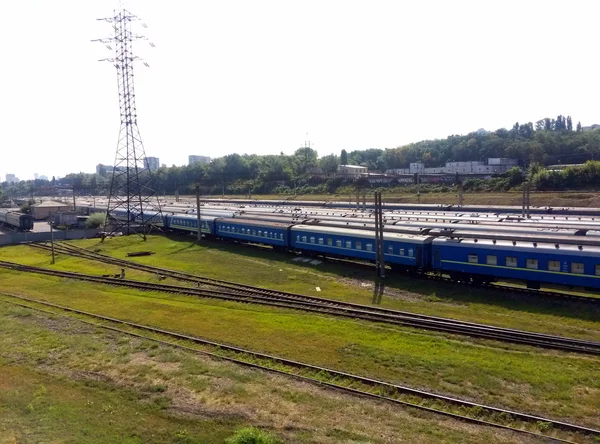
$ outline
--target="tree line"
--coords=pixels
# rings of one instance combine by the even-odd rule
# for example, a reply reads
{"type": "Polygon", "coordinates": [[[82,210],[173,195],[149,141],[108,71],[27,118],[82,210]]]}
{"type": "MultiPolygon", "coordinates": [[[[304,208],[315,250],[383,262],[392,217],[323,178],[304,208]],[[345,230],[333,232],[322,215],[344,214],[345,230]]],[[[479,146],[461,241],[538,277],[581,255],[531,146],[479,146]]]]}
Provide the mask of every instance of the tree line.
{"type": "MultiPolygon", "coordinates": [[[[159,194],[192,193],[199,184],[204,194],[253,194],[288,193],[301,186],[304,192],[330,192],[337,185],[345,183],[339,179],[322,179],[336,172],[340,164],[345,164],[366,166],[370,172],[384,172],[391,169],[407,168],[411,162],[423,162],[426,167],[442,166],[451,161],[472,161],[498,157],[517,158],[522,170],[528,170],[531,165],[539,165],[539,174],[530,178],[540,190],[558,186],[557,174],[543,168],[549,165],[580,164],[587,161],[600,159],[600,128],[585,132],[579,122],[574,127],[572,117],[560,115],[555,118],[544,118],[535,122],[515,123],[510,129],[502,128],[492,132],[480,130],[464,135],[451,135],[444,139],[426,140],[397,147],[384,149],[374,148],[349,152],[343,150],[339,154],[330,154],[319,157],[317,151],[309,147],[298,148],[292,155],[286,155],[282,152],[278,155],[232,154],[217,158],[208,164],[162,167],[152,173],[155,189],[159,194]]],[[[109,194],[111,175],[101,170],[99,174],[75,173],[50,181],[35,180],[3,185],[5,195],[22,195],[41,194],[51,186],[60,186],[75,189],[78,194],[109,194]]],[[[573,168],[559,173],[570,175],[564,186],[574,187],[583,186],[582,182],[571,178],[580,174],[598,174],[594,166],[584,170],[573,168]]],[[[503,182],[502,188],[514,183],[513,179],[503,182]]]]}

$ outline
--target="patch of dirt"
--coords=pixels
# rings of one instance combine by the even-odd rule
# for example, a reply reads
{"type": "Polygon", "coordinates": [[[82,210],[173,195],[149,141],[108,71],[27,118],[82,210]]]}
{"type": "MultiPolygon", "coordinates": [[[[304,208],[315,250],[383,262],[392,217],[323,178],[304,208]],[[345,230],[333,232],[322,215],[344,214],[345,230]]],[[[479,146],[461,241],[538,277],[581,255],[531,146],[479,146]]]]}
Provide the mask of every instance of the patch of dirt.
{"type": "Polygon", "coordinates": [[[113,382],[112,378],[100,372],[76,370],[69,372],[69,379],[74,380],[83,380],[99,382],[113,382]]]}
{"type": "Polygon", "coordinates": [[[148,365],[155,368],[160,371],[166,373],[174,372],[180,369],[180,362],[163,362],[156,359],[143,352],[138,352],[130,355],[129,365],[148,365]]]}

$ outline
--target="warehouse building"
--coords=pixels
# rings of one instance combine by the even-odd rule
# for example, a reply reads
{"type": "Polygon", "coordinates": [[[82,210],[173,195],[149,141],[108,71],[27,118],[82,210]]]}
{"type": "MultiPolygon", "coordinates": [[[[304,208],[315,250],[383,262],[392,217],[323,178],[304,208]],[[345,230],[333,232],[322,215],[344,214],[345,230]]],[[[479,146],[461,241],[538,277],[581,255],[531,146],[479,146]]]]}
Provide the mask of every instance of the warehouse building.
{"type": "Polygon", "coordinates": [[[363,166],[351,165],[339,165],[338,170],[338,174],[345,176],[358,177],[362,175],[366,175],[368,172],[368,168],[363,166]]]}
{"type": "Polygon", "coordinates": [[[58,212],[70,210],[70,206],[64,203],[51,201],[46,201],[41,203],[32,205],[31,208],[31,214],[35,220],[39,220],[48,219],[50,215],[58,212]]]}

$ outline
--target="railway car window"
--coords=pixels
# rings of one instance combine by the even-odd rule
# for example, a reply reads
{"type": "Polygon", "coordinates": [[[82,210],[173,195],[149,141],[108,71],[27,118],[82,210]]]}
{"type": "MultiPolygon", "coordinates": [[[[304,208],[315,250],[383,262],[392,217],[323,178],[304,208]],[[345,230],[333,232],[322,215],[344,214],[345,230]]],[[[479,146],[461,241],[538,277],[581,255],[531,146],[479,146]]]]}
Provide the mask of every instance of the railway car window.
{"type": "Polygon", "coordinates": [[[366,244],[366,250],[369,251],[373,251],[373,245],[371,244],[366,244]]]}
{"type": "Polygon", "coordinates": [[[307,241],[307,236],[302,236],[302,242],[306,243],[307,241]]]}
{"type": "Polygon", "coordinates": [[[414,255],[414,251],[413,249],[409,249],[408,251],[408,255],[409,257],[413,257],[414,255]]]}
{"type": "Polygon", "coordinates": [[[252,230],[252,235],[255,236],[256,236],[256,230],[252,230]]]}
{"type": "Polygon", "coordinates": [[[357,250],[361,250],[362,248],[362,243],[358,241],[356,243],[356,248],[357,250]]]}
{"type": "Polygon", "coordinates": [[[405,255],[405,251],[402,247],[400,250],[399,248],[399,254],[400,256],[404,256],[405,255]]]}
{"type": "Polygon", "coordinates": [[[600,275],[600,265],[595,265],[595,275],[598,275],[596,276],[600,275]]]}
{"type": "Polygon", "coordinates": [[[471,263],[478,263],[478,255],[469,254],[468,257],[468,262],[471,263]]]}
{"type": "Polygon", "coordinates": [[[486,264],[491,265],[497,265],[497,256],[493,255],[487,255],[486,258],[486,264]]]}
{"type": "Polygon", "coordinates": [[[393,246],[388,246],[388,254],[393,254],[393,246]]]}
{"type": "Polygon", "coordinates": [[[333,240],[330,238],[328,238],[327,241],[327,245],[332,246],[333,244],[333,240]]]}
{"type": "Polygon", "coordinates": [[[314,244],[315,242],[315,237],[310,237],[310,243],[314,244]]]}
{"type": "Polygon", "coordinates": [[[300,237],[298,234],[296,237],[296,242],[300,242],[300,237]]]}
{"type": "Polygon", "coordinates": [[[323,238],[319,238],[318,241],[319,245],[323,245],[324,244],[324,240],[323,238]]]}
{"type": "Polygon", "coordinates": [[[526,263],[526,267],[530,269],[538,269],[538,260],[536,259],[527,259],[526,263]]]}
{"type": "Polygon", "coordinates": [[[262,236],[262,231],[260,230],[258,230],[258,236],[262,236]]]}
{"type": "Polygon", "coordinates": [[[350,241],[346,241],[346,248],[351,249],[352,247],[352,242],[350,241]]]}
{"type": "Polygon", "coordinates": [[[571,262],[571,272],[574,273],[579,274],[583,274],[584,272],[584,264],[582,263],[577,263],[573,262],[572,264],[571,262]]]}
{"type": "Polygon", "coordinates": [[[509,267],[517,267],[517,258],[515,257],[508,257],[507,255],[506,260],[506,266],[509,267]]]}
{"type": "Polygon", "coordinates": [[[280,239],[283,239],[284,237],[283,233],[280,233],[280,239]]]}
{"type": "Polygon", "coordinates": [[[560,271],[560,261],[549,260],[548,263],[548,270],[551,271],[560,271]]]}
{"type": "Polygon", "coordinates": [[[338,247],[342,247],[342,241],[340,240],[336,240],[336,246],[338,247]]]}

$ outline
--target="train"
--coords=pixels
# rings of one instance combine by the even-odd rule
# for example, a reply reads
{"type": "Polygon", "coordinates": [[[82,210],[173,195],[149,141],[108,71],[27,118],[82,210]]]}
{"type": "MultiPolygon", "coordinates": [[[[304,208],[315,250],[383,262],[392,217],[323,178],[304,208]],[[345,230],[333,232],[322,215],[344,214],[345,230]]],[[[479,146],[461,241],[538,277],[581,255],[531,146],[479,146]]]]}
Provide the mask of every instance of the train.
{"type": "MultiPolygon", "coordinates": [[[[397,203],[383,202],[383,209],[405,211],[409,210],[424,211],[454,211],[488,213],[509,212],[514,214],[518,214],[522,212],[522,207],[518,206],[466,205],[440,204],[423,204],[397,203]]],[[[219,204],[223,203],[235,205],[291,206],[337,208],[346,208],[354,206],[352,202],[318,201],[283,200],[235,199],[216,198],[214,199],[204,199],[204,202],[219,204]]],[[[600,216],[600,209],[596,208],[579,207],[575,208],[571,207],[534,206],[529,209],[529,214],[573,215],[600,216]]],[[[365,207],[369,209],[375,208],[373,202],[366,202],[365,207]]]]}
{"type": "MultiPolygon", "coordinates": [[[[508,280],[522,282],[532,289],[539,289],[545,285],[580,287],[596,290],[600,290],[600,246],[557,242],[550,232],[539,241],[522,236],[511,238],[508,233],[499,239],[484,236],[462,237],[454,233],[416,231],[406,233],[387,231],[383,234],[384,261],[394,270],[418,274],[430,273],[449,276],[453,281],[480,284],[485,284],[501,280],[508,280]]],[[[357,227],[330,226],[326,224],[314,223],[301,218],[254,219],[248,215],[228,211],[206,210],[200,214],[200,232],[207,237],[221,240],[266,245],[281,251],[290,251],[310,255],[336,257],[375,261],[375,234],[373,230],[357,227]]],[[[197,234],[198,227],[197,215],[144,213],[144,219],[160,226],[167,231],[197,234]]],[[[132,217],[126,213],[116,213],[115,217],[132,217]]]]}
{"type": "Polygon", "coordinates": [[[24,214],[17,209],[6,209],[2,208],[0,211],[0,223],[13,229],[20,231],[29,231],[33,229],[34,224],[34,220],[32,216],[28,214],[24,214]]]}

